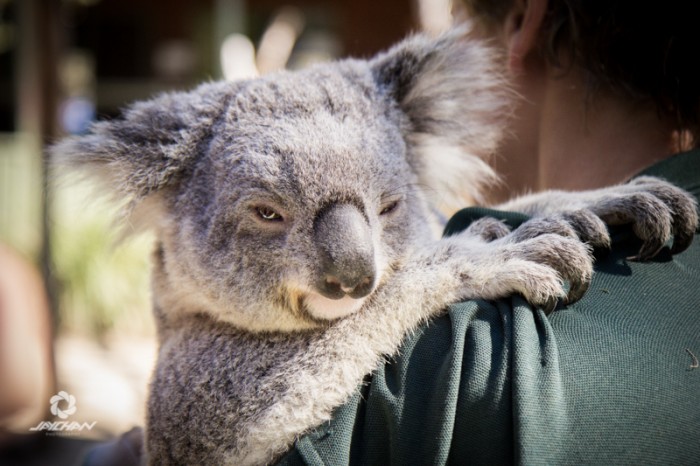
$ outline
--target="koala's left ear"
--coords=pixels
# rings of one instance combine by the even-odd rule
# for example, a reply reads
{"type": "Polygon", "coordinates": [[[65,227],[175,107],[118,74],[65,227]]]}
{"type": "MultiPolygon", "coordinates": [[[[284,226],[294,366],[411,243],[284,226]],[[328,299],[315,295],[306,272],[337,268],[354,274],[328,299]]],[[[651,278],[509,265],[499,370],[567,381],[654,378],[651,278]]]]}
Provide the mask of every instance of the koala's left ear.
{"type": "Polygon", "coordinates": [[[405,131],[409,160],[419,175],[422,182],[439,195],[441,201],[451,207],[462,207],[465,202],[482,201],[483,186],[497,181],[496,175],[485,161],[497,148],[510,115],[515,96],[508,84],[497,52],[483,42],[470,36],[470,26],[465,24],[437,38],[420,35],[412,36],[370,62],[375,79],[379,86],[407,117],[408,125],[405,131]]]}
{"type": "Polygon", "coordinates": [[[49,149],[53,168],[82,172],[98,183],[98,188],[118,199],[127,201],[129,210],[150,195],[172,183],[194,163],[210,139],[213,124],[224,108],[226,92],[230,92],[230,83],[204,84],[193,91],[163,94],[149,101],[137,102],[126,109],[120,118],[94,124],[88,134],[66,138],[49,149]]]}

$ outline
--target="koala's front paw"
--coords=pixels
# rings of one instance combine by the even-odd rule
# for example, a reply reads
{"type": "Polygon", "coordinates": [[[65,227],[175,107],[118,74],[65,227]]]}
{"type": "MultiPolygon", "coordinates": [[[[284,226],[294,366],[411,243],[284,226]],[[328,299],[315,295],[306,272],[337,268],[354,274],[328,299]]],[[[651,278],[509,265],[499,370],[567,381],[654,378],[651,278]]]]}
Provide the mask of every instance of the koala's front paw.
{"type": "MultiPolygon", "coordinates": [[[[589,285],[593,270],[593,263],[589,247],[576,238],[549,233],[513,242],[508,236],[489,243],[483,243],[477,254],[471,253],[471,267],[462,269],[464,297],[492,299],[502,298],[515,294],[522,294],[530,304],[542,308],[547,312],[551,312],[560,300],[566,303],[577,301],[585,292],[589,285]],[[568,282],[568,291],[564,285],[568,282]]],[[[449,239],[459,245],[460,237],[467,241],[468,236],[465,232],[449,239]]]]}
{"type": "MultiPolygon", "coordinates": [[[[566,303],[578,301],[588,289],[593,272],[593,260],[590,248],[575,237],[568,237],[557,234],[547,233],[536,237],[511,244],[511,253],[513,257],[534,264],[546,267],[558,275],[560,289],[562,280],[568,283],[568,291],[563,295],[556,296],[566,303]]],[[[539,271],[529,277],[532,267],[527,267],[523,272],[522,278],[527,285],[527,289],[522,293],[531,304],[541,304],[545,311],[552,311],[556,305],[556,301],[552,295],[548,296],[550,285],[544,281],[540,282],[538,278],[539,271]]]]}
{"type": "Polygon", "coordinates": [[[540,217],[536,217],[526,222],[516,229],[508,238],[513,242],[519,242],[539,236],[543,234],[552,233],[568,237],[577,238],[594,248],[610,248],[611,240],[606,225],[600,218],[591,211],[586,209],[582,209],[540,217]]]}
{"type": "Polygon", "coordinates": [[[672,253],[679,253],[686,249],[692,241],[697,226],[698,218],[696,202],[691,195],[669,183],[654,177],[639,177],[626,184],[582,193],[568,193],[567,199],[570,204],[589,210],[609,225],[631,224],[634,232],[643,242],[638,254],[628,259],[633,260],[648,260],[654,257],[669,240],[673,239],[672,253]]]}
{"type": "Polygon", "coordinates": [[[612,224],[632,222],[634,231],[645,243],[635,259],[646,260],[655,256],[665,243],[673,237],[672,254],[679,253],[690,247],[698,225],[698,214],[696,199],[688,193],[665,181],[654,177],[644,176],[633,179],[625,185],[621,185],[619,197],[611,199],[598,206],[599,215],[612,224]]]}
{"type": "Polygon", "coordinates": [[[630,259],[647,260],[655,256],[667,242],[673,238],[672,254],[685,251],[692,242],[698,223],[697,203],[693,196],[669,183],[657,178],[645,176],[636,178],[628,183],[607,188],[578,192],[548,191],[519,198],[499,206],[500,209],[526,212],[542,222],[538,225],[534,223],[520,231],[519,239],[536,236],[540,230],[552,229],[564,235],[570,226],[579,238],[594,246],[607,246],[609,239],[599,220],[608,225],[631,224],[634,232],[643,242],[638,254],[630,259]]]}

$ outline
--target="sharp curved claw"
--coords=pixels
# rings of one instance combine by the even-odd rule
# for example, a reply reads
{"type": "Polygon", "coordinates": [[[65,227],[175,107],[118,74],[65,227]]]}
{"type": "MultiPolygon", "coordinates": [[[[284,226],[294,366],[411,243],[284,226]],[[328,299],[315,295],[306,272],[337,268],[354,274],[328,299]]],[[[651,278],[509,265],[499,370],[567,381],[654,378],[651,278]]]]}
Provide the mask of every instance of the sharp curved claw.
{"type": "Polygon", "coordinates": [[[599,217],[589,210],[583,209],[567,212],[561,216],[572,225],[580,239],[585,242],[596,248],[601,248],[610,249],[611,245],[611,240],[606,225],[599,217]]]}
{"type": "MultiPolygon", "coordinates": [[[[640,186],[644,186],[646,191],[661,201],[667,208],[671,216],[670,223],[673,242],[671,253],[676,254],[686,250],[690,245],[696,232],[698,219],[697,203],[695,199],[689,194],[679,188],[674,186],[663,180],[651,177],[640,177],[629,183],[640,186]]],[[[636,257],[642,260],[654,257],[657,252],[646,256],[641,253],[636,257]]]]}
{"type": "Polygon", "coordinates": [[[690,199],[686,201],[691,204],[685,211],[685,219],[681,215],[679,219],[679,208],[674,216],[673,221],[673,229],[674,237],[671,252],[675,254],[685,251],[692,243],[698,227],[698,216],[696,206],[693,204],[694,200],[690,199]]]}
{"type": "Polygon", "coordinates": [[[682,232],[677,234],[674,238],[673,243],[671,250],[671,254],[677,254],[686,250],[692,243],[694,236],[694,232],[690,234],[684,233],[686,232],[682,232]]]}
{"type": "Polygon", "coordinates": [[[565,300],[565,304],[571,304],[580,300],[585,294],[588,290],[590,286],[590,280],[578,280],[571,284],[570,290],[565,300]]]}
{"type": "Polygon", "coordinates": [[[552,297],[543,303],[540,307],[546,315],[548,315],[552,313],[556,309],[559,302],[559,299],[555,298],[556,297],[552,297]]]}
{"type": "Polygon", "coordinates": [[[659,241],[648,241],[643,244],[637,255],[628,258],[628,260],[638,262],[643,262],[648,261],[652,259],[660,252],[664,245],[664,244],[659,241]]]}

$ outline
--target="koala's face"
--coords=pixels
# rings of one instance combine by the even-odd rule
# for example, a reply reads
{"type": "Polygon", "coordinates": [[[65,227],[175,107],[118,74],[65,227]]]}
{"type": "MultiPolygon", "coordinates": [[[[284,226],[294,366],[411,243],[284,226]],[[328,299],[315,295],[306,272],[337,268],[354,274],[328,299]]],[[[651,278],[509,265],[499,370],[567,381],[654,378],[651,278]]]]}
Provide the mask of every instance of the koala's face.
{"type": "Polygon", "coordinates": [[[456,193],[478,194],[479,184],[493,179],[491,169],[479,158],[495,148],[510,100],[489,49],[477,42],[464,42],[463,30],[435,39],[417,36],[370,60],[354,60],[325,64],[300,72],[286,72],[243,82],[206,84],[190,92],[168,94],[132,105],[119,120],[97,123],[87,135],[67,139],[51,149],[55,157],[72,166],[93,171],[130,210],[157,231],[159,245],[155,260],[154,297],[161,316],[198,311],[254,331],[283,331],[316,327],[358,311],[402,262],[430,236],[428,195],[441,201],[456,200],[456,193]]]}
{"type": "Polygon", "coordinates": [[[168,208],[174,226],[163,248],[167,263],[186,266],[177,272],[196,283],[191,292],[202,293],[219,317],[249,328],[307,328],[354,313],[413,248],[429,236],[427,202],[419,187],[416,173],[409,163],[401,127],[407,123],[404,118],[372,84],[371,78],[338,67],[327,70],[285,74],[245,83],[232,95],[218,120],[206,153],[181,185],[175,203],[168,208]]]}

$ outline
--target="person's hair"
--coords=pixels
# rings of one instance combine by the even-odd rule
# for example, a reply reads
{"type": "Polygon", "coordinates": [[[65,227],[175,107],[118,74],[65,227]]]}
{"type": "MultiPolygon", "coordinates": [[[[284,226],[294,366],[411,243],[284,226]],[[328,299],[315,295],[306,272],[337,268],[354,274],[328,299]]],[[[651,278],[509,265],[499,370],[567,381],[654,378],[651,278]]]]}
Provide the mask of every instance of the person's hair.
{"type": "MultiPolygon", "coordinates": [[[[653,102],[661,114],[672,119],[678,129],[690,132],[693,146],[700,145],[700,61],[697,56],[700,43],[700,0],[667,0],[663,2],[648,2],[632,0],[549,0],[548,10],[544,21],[539,45],[544,56],[549,62],[564,69],[575,65],[586,71],[590,93],[602,87],[640,102],[653,102]]],[[[468,12],[487,27],[502,24],[511,8],[514,0],[462,0],[468,12]]]]}

